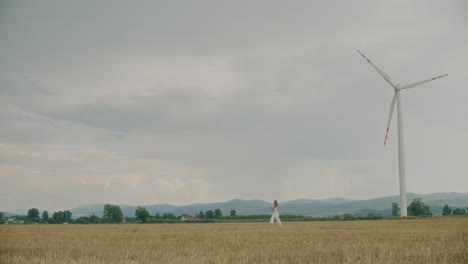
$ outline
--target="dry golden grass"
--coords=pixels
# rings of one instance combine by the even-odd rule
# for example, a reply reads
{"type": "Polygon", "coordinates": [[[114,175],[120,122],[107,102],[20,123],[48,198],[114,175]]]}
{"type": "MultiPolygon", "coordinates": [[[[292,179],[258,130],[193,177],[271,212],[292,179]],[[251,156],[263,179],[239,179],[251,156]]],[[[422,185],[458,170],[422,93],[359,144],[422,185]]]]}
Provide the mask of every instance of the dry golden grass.
{"type": "Polygon", "coordinates": [[[316,222],[286,223],[281,227],[264,223],[183,224],[62,225],[0,225],[0,263],[157,263],[468,263],[468,218],[435,217],[428,219],[365,221],[345,222],[316,222]]]}

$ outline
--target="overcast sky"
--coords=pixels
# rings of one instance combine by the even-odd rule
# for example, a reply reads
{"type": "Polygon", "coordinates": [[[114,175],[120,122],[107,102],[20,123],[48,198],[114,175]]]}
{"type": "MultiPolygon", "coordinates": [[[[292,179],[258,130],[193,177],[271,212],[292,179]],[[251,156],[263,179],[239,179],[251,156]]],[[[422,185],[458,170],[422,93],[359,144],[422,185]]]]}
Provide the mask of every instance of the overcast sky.
{"type": "Polygon", "coordinates": [[[468,5],[466,1],[127,1],[0,1],[0,211],[33,207],[52,210],[69,209],[83,204],[104,203],[139,205],[168,203],[178,205],[200,202],[224,201],[235,198],[287,201],[292,199],[342,197],[362,199],[398,194],[397,125],[394,117],[386,148],[383,143],[393,90],[355,50],[359,49],[398,83],[404,84],[448,73],[447,77],[402,92],[408,192],[424,193],[441,192],[467,192],[468,124],[467,86],[468,54],[468,5]]]}

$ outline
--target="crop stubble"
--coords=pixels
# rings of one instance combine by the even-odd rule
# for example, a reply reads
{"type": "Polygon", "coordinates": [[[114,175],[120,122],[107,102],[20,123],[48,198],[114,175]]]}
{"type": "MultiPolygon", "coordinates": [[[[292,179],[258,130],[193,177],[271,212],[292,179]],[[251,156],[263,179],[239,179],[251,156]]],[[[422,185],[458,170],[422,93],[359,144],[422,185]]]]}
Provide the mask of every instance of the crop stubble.
{"type": "Polygon", "coordinates": [[[468,263],[468,217],[434,217],[425,219],[364,221],[336,222],[286,222],[282,227],[266,223],[142,224],[88,225],[0,225],[0,263],[177,263],[468,263]]]}

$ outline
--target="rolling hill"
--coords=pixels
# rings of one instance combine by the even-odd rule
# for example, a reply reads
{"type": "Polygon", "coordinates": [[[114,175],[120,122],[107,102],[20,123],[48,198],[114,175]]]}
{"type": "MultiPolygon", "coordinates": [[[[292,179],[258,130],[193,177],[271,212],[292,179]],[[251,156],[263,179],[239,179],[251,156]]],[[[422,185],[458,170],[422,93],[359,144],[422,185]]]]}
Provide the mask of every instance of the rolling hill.
{"type": "MultiPolygon", "coordinates": [[[[366,215],[370,213],[377,215],[391,215],[391,203],[395,202],[399,203],[399,195],[365,200],[356,200],[344,198],[314,199],[301,199],[283,202],[280,201],[280,209],[282,214],[301,215],[318,217],[319,216],[331,216],[346,213],[351,213],[357,215],[366,215]]],[[[143,205],[150,213],[151,215],[167,213],[172,213],[176,215],[187,214],[194,216],[201,211],[214,210],[218,208],[222,211],[223,215],[228,215],[232,209],[239,215],[270,214],[272,203],[261,200],[248,200],[234,199],[225,202],[209,203],[200,203],[181,206],[177,206],[165,204],[147,205],[143,205]]],[[[452,208],[457,207],[468,208],[468,193],[451,193],[444,193],[422,194],[408,193],[408,203],[418,197],[431,208],[431,212],[436,215],[441,214],[442,208],[445,204],[449,204],[452,208]]],[[[92,205],[85,205],[69,210],[73,213],[73,217],[96,215],[102,217],[102,213],[104,204],[94,204],[92,205]]],[[[134,216],[135,210],[137,206],[127,205],[120,205],[125,217],[134,216]]],[[[26,214],[28,210],[15,210],[13,214],[26,214]]],[[[11,215],[14,211],[5,213],[6,216],[11,215]]]]}

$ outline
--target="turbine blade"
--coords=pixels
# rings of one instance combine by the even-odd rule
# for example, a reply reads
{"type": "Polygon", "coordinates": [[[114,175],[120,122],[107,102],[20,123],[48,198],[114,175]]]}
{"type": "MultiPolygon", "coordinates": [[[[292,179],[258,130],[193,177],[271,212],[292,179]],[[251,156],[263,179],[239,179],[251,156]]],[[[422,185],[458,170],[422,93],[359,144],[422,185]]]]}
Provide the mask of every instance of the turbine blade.
{"type": "Polygon", "coordinates": [[[358,50],[357,49],[358,54],[359,52],[363,58],[367,60],[376,71],[388,82],[391,86],[395,88],[395,86],[392,81],[390,77],[384,72],[381,70],[374,64],[362,53],[358,50]]]}
{"type": "Polygon", "coordinates": [[[431,81],[447,76],[449,75],[447,74],[443,75],[441,75],[436,77],[418,82],[413,83],[406,85],[401,88],[402,89],[414,88],[415,87],[431,81]]]}
{"type": "Polygon", "coordinates": [[[392,117],[394,111],[394,107],[396,102],[396,97],[397,99],[396,91],[392,99],[390,107],[390,110],[388,122],[386,132],[384,144],[385,147],[387,139],[388,138],[388,134],[392,117]]]}

